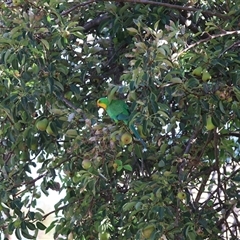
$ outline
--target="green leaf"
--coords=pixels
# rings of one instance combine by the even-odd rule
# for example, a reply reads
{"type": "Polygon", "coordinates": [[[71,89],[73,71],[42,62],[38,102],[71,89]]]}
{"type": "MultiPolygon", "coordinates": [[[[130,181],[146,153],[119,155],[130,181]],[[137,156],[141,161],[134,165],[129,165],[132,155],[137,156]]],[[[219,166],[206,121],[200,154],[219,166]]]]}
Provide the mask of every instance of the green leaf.
{"type": "Polygon", "coordinates": [[[20,228],[16,228],[15,231],[15,236],[18,238],[16,239],[22,240],[22,237],[20,233],[20,228]]]}
{"type": "Polygon", "coordinates": [[[140,48],[146,50],[147,48],[146,44],[142,42],[138,42],[134,44],[136,45],[135,46],[138,48],[140,48]]]}
{"type": "Polygon", "coordinates": [[[134,147],[136,156],[140,159],[142,159],[142,148],[138,145],[137,145],[134,147]]]}
{"type": "Polygon", "coordinates": [[[4,57],[4,63],[7,64],[8,63],[8,59],[10,55],[12,52],[12,51],[13,50],[9,49],[5,52],[4,57]]]}
{"type": "Polygon", "coordinates": [[[165,166],[165,162],[162,160],[160,160],[158,164],[159,167],[161,168],[165,166]]]}
{"type": "Polygon", "coordinates": [[[138,30],[134,28],[131,27],[126,29],[131,33],[138,34],[138,30]]]}
{"type": "Polygon", "coordinates": [[[57,224],[58,220],[54,220],[56,221],[52,221],[50,225],[47,227],[45,232],[48,233],[53,229],[56,227],[56,222],[57,224]]]}
{"type": "Polygon", "coordinates": [[[27,239],[36,239],[36,237],[32,235],[30,235],[27,229],[21,229],[22,236],[27,239]]]}
{"type": "Polygon", "coordinates": [[[172,77],[170,81],[173,83],[180,84],[182,83],[182,80],[180,78],[176,77],[173,78],[172,77]]]}
{"type": "Polygon", "coordinates": [[[28,229],[34,231],[36,228],[34,224],[30,222],[25,222],[28,229]]]}
{"type": "Polygon", "coordinates": [[[234,90],[235,95],[237,98],[240,103],[240,90],[239,90],[235,87],[233,87],[233,92],[234,90]]]}
{"type": "Polygon", "coordinates": [[[118,166],[122,166],[122,161],[117,159],[116,158],[115,163],[117,163],[118,166]]]}
{"type": "Polygon", "coordinates": [[[202,12],[202,9],[201,9],[197,11],[196,11],[194,15],[194,21],[197,22],[198,22],[200,16],[202,12]]]}
{"type": "Polygon", "coordinates": [[[143,202],[137,202],[135,205],[135,209],[138,210],[140,210],[141,209],[143,204],[141,203],[143,202]]]}
{"type": "Polygon", "coordinates": [[[222,113],[226,114],[225,109],[224,111],[224,107],[222,101],[219,101],[219,107],[222,113]]]}
{"type": "Polygon", "coordinates": [[[19,218],[17,219],[13,222],[13,224],[15,228],[19,228],[21,225],[21,220],[19,218]]]}
{"type": "Polygon", "coordinates": [[[48,50],[50,49],[50,45],[49,45],[48,41],[47,41],[44,39],[40,39],[40,40],[45,48],[48,50]]]}
{"type": "Polygon", "coordinates": [[[117,170],[117,172],[120,172],[123,168],[123,166],[122,165],[118,165],[117,170]]]}
{"type": "Polygon", "coordinates": [[[237,175],[233,177],[232,180],[236,182],[240,182],[240,175],[237,175]]]}
{"type": "Polygon", "coordinates": [[[123,167],[125,170],[132,171],[132,167],[129,165],[123,165],[123,167]]]}
{"type": "Polygon", "coordinates": [[[36,225],[39,230],[45,230],[46,228],[46,226],[40,222],[37,222],[36,225]]]}
{"type": "Polygon", "coordinates": [[[41,221],[42,219],[42,213],[41,215],[38,211],[37,213],[36,211],[35,216],[36,219],[41,221]]]}
{"type": "Polygon", "coordinates": [[[169,119],[169,117],[167,113],[161,110],[158,110],[157,113],[162,117],[166,119],[169,119]]]}
{"type": "Polygon", "coordinates": [[[189,79],[185,82],[186,89],[187,88],[192,88],[200,86],[199,85],[199,80],[195,78],[191,78],[189,79]]]}
{"type": "Polygon", "coordinates": [[[127,202],[129,203],[125,203],[122,208],[124,212],[131,210],[136,204],[136,202],[127,202]]]}
{"type": "Polygon", "coordinates": [[[214,114],[212,117],[212,122],[215,126],[219,127],[220,125],[220,120],[219,116],[216,115],[218,114],[214,114]]]}

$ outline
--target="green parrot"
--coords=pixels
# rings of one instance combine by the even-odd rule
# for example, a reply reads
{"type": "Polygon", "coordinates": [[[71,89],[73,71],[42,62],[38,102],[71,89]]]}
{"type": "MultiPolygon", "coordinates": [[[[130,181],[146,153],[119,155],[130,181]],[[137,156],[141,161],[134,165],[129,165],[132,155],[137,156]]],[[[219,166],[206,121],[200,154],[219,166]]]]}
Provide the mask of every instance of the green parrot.
{"type": "Polygon", "coordinates": [[[130,113],[128,106],[125,102],[125,101],[117,99],[118,100],[114,100],[114,99],[110,101],[109,100],[107,97],[102,98],[98,99],[97,104],[97,106],[102,108],[106,111],[110,118],[114,120],[115,122],[122,121],[127,125],[128,125],[130,129],[138,140],[141,142],[145,150],[146,149],[146,144],[143,140],[138,132],[135,128],[133,124],[128,124],[130,113]]]}

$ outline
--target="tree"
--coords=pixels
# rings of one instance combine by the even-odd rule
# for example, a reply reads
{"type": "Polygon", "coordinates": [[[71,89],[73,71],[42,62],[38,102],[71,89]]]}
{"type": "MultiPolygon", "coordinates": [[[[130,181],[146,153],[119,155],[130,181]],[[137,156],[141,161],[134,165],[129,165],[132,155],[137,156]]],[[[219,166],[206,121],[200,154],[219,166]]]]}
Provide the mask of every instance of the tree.
{"type": "Polygon", "coordinates": [[[15,0],[11,3],[1,5],[0,69],[1,113],[1,139],[0,228],[6,239],[13,233],[19,238],[35,239],[39,229],[49,231],[54,228],[56,239],[172,239],[227,239],[239,239],[239,221],[238,217],[240,172],[239,167],[240,86],[239,57],[239,1],[167,1],[163,2],[142,0],[89,1],[31,1],[15,0]],[[130,120],[137,128],[147,145],[147,151],[143,151],[141,143],[134,138],[125,147],[121,141],[122,135],[131,132],[127,126],[120,122],[116,125],[104,112],[100,116],[96,104],[97,98],[109,96],[126,100],[131,111],[130,120]],[[50,190],[67,192],[65,196],[55,206],[55,212],[45,213],[35,205],[43,194],[48,195],[50,190]],[[51,214],[56,218],[48,227],[41,222],[51,214]],[[32,170],[37,169],[38,176],[33,176],[32,170]]]}

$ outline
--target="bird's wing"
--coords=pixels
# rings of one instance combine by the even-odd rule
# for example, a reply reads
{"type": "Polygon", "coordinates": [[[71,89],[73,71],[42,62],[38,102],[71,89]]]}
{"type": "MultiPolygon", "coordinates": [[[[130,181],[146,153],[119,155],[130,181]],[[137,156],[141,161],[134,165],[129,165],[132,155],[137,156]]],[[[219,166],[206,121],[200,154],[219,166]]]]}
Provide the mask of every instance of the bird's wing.
{"type": "Polygon", "coordinates": [[[107,109],[107,112],[110,117],[111,118],[115,121],[117,122],[119,120],[124,121],[124,122],[127,126],[128,124],[130,129],[138,140],[140,141],[146,151],[147,147],[146,144],[141,137],[139,133],[135,128],[133,124],[129,124],[128,119],[129,121],[130,112],[127,104],[122,100],[112,100],[107,109]]]}
{"type": "Polygon", "coordinates": [[[107,109],[107,112],[110,117],[111,118],[116,121],[121,120],[125,122],[126,120],[126,123],[129,117],[130,113],[127,105],[123,100],[112,100],[112,101],[109,105],[107,109]]]}

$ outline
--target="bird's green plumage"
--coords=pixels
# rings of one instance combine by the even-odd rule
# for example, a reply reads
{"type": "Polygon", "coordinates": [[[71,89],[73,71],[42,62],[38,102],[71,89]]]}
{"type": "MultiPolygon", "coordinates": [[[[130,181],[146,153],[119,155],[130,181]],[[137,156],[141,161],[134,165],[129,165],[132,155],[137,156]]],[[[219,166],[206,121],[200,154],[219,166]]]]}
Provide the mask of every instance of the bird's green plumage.
{"type": "Polygon", "coordinates": [[[116,122],[120,121],[124,121],[125,124],[129,126],[130,129],[133,133],[137,139],[139,139],[145,149],[146,147],[146,143],[143,141],[138,132],[132,124],[128,125],[129,121],[130,112],[128,106],[125,102],[125,101],[117,99],[117,100],[114,99],[110,101],[109,100],[106,96],[105,98],[101,98],[97,101],[97,105],[104,108],[111,119],[112,119],[116,122]]]}

